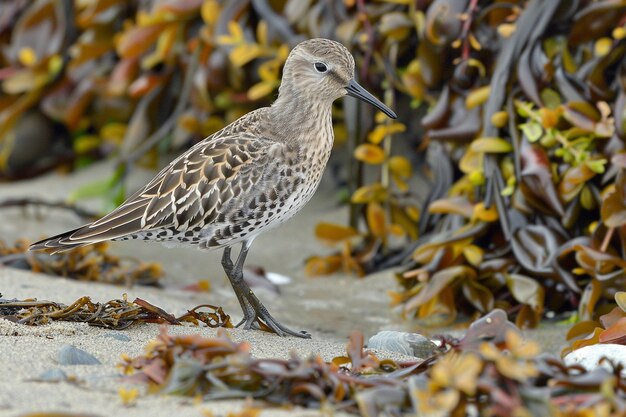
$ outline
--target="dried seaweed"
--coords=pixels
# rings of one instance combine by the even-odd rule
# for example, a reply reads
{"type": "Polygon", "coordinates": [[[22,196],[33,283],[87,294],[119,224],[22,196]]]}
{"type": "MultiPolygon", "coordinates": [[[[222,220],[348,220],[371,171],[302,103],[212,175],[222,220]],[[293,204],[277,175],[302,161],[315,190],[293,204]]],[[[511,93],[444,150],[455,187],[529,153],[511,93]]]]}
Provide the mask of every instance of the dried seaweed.
{"type": "Polygon", "coordinates": [[[136,323],[166,323],[174,325],[179,325],[183,323],[190,323],[197,326],[203,325],[214,328],[219,327],[233,328],[230,316],[225,313],[222,308],[206,304],[195,307],[179,317],[174,316],[142,299],[137,298],[131,303],[126,298],[111,300],[104,303],[92,302],[89,296],[83,296],[69,306],[60,303],[40,300],[8,300],[0,299],[0,317],[21,324],[34,326],[47,324],[53,321],[83,322],[93,326],[115,329],[124,329],[136,323]],[[205,308],[210,311],[198,311],[205,308]]]}
{"type": "Polygon", "coordinates": [[[158,263],[145,263],[130,257],[121,257],[110,254],[107,243],[100,243],[79,248],[66,252],[50,256],[46,254],[40,254],[28,251],[29,242],[25,240],[19,240],[11,247],[0,240],[0,265],[4,265],[44,273],[55,276],[60,276],[81,281],[96,281],[110,284],[131,286],[135,285],[160,286],[159,280],[164,273],[158,263]]]}
{"type": "Polygon", "coordinates": [[[234,343],[222,329],[214,339],[195,335],[169,335],[165,326],[155,341],[150,343],[144,355],[136,358],[125,358],[122,365],[131,380],[149,383],[153,392],[202,397],[206,399],[251,398],[282,406],[290,405],[346,411],[367,417],[413,415],[444,416],[466,415],[472,410],[478,411],[477,415],[512,416],[548,415],[552,416],[589,415],[616,417],[626,414],[626,379],[621,373],[621,366],[587,372],[579,366],[566,367],[560,359],[539,354],[538,344],[523,340],[519,329],[506,319],[504,311],[496,310],[471,326],[467,334],[459,340],[444,338],[446,351],[426,359],[409,362],[396,362],[379,358],[363,348],[363,336],[357,332],[352,335],[347,347],[347,355],[326,363],[317,356],[302,359],[294,355],[289,359],[257,359],[251,356],[248,342],[234,343]]]}

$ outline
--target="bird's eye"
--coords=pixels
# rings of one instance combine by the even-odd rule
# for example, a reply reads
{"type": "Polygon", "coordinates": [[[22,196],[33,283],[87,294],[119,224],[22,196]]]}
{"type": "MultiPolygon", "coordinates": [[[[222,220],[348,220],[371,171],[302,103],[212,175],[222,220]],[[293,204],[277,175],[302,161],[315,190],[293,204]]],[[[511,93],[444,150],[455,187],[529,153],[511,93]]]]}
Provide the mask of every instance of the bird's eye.
{"type": "Polygon", "coordinates": [[[328,70],[327,65],[321,62],[317,62],[314,64],[314,68],[320,73],[324,73],[328,70]]]}

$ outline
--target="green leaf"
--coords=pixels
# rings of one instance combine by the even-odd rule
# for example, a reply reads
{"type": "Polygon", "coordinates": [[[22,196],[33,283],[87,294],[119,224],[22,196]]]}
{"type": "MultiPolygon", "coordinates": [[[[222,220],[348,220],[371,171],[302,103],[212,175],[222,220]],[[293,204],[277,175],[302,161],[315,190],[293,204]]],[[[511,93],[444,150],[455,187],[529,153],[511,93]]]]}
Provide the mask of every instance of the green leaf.
{"type": "Polygon", "coordinates": [[[531,143],[537,141],[541,138],[543,133],[543,129],[539,123],[530,121],[530,122],[518,125],[522,131],[531,143]]]}

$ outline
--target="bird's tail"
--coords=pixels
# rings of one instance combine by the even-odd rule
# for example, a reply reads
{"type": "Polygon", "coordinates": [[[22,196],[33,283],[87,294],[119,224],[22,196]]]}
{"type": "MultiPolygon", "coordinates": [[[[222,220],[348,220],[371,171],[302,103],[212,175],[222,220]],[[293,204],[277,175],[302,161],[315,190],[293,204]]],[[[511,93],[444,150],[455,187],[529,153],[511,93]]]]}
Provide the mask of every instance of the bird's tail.
{"type": "Polygon", "coordinates": [[[71,236],[85,227],[90,226],[88,225],[82,227],[59,234],[36,242],[30,245],[29,250],[32,251],[43,251],[50,254],[54,254],[67,251],[94,243],[96,243],[101,240],[95,239],[93,241],[79,240],[81,241],[71,240],[71,236]]]}

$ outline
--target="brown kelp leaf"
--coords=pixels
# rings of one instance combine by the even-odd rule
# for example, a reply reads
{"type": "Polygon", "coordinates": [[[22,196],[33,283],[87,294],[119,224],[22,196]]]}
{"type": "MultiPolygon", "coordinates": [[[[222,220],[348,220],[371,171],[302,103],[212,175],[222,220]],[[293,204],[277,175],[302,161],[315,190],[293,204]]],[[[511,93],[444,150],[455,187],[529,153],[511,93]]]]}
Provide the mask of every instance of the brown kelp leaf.
{"type": "Polygon", "coordinates": [[[450,89],[447,84],[442,90],[435,105],[421,120],[421,125],[428,129],[438,128],[444,125],[449,114],[450,98],[450,89]]]}
{"type": "Polygon", "coordinates": [[[598,339],[600,343],[625,344],[626,346],[626,317],[623,317],[599,334],[598,339]]]}
{"type": "Polygon", "coordinates": [[[476,309],[482,313],[486,313],[489,311],[493,310],[494,302],[493,293],[488,288],[476,281],[470,279],[463,281],[462,286],[463,295],[469,302],[473,304],[476,309]]]}
{"type": "Polygon", "coordinates": [[[147,26],[141,26],[133,27],[123,33],[116,43],[117,43],[117,50],[122,58],[134,58],[146,52],[155,42],[162,32],[166,25],[161,23],[147,26]]]}
{"type": "Polygon", "coordinates": [[[557,253],[558,243],[556,236],[548,227],[540,225],[529,225],[519,229],[515,232],[511,241],[511,246],[516,258],[524,268],[535,273],[540,273],[545,274],[553,272],[552,262],[557,253]]]}
{"type": "Polygon", "coordinates": [[[564,201],[568,202],[575,198],[586,184],[586,182],[593,178],[597,173],[593,171],[585,164],[581,164],[581,165],[570,167],[562,177],[559,187],[559,192],[564,201]]]}
{"type": "Polygon", "coordinates": [[[589,335],[591,333],[593,333],[594,329],[600,327],[600,323],[596,321],[592,320],[584,320],[586,321],[581,321],[572,326],[568,331],[566,337],[567,340],[570,340],[578,338],[589,335]]]}
{"type": "MultiPolygon", "coordinates": [[[[607,329],[617,323],[622,318],[626,317],[626,311],[624,311],[619,307],[614,307],[610,312],[599,317],[599,319],[603,327],[607,329]]],[[[595,326],[598,327],[600,326],[595,326]]]]}
{"type": "Polygon", "coordinates": [[[428,40],[435,45],[446,45],[457,39],[462,29],[463,22],[457,17],[466,10],[467,0],[461,0],[457,1],[449,0],[435,0],[427,10],[425,18],[425,33],[428,40]]]}
{"type": "Polygon", "coordinates": [[[543,211],[547,211],[545,206],[547,206],[559,215],[563,215],[564,211],[555,186],[552,180],[552,173],[550,167],[550,160],[544,149],[540,145],[532,144],[523,139],[521,149],[521,189],[528,201],[532,203],[537,208],[543,211]]]}
{"type": "Polygon", "coordinates": [[[341,255],[332,255],[324,257],[319,256],[315,256],[308,258],[305,264],[305,272],[307,276],[313,276],[326,275],[334,273],[340,270],[343,263],[343,259],[341,255]]]}
{"type": "Polygon", "coordinates": [[[544,301],[544,291],[539,282],[529,277],[519,274],[513,273],[506,275],[506,283],[515,299],[520,303],[529,305],[534,311],[539,312],[543,309],[544,301]]]}
{"type": "Polygon", "coordinates": [[[438,271],[426,282],[418,293],[407,301],[404,307],[405,311],[411,311],[431,300],[446,288],[452,285],[456,280],[467,279],[476,279],[476,271],[472,268],[465,266],[452,266],[438,271]]]}
{"type": "Polygon", "coordinates": [[[574,23],[570,30],[569,41],[573,46],[595,39],[604,34],[609,33],[616,26],[626,7],[623,1],[617,0],[604,1],[589,3],[583,9],[578,11],[574,17],[574,23]]]}
{"type": "Polygon", "coordinates": [[[462,349],[475,351],[485,342],[490,342],[497,346],[500,346],[505,343],[505,336],[508,331],[519,331],[514,324],[508,321],[507,315],[502,309],[495,309],[488,314],[472,323],[468,329],[465,335],[461,340],[459,345],[462,349]]]}
{"type": "Polygon", "coordinates": [[[607,195],[604,199],[601,206],[601,217],[603,222],[609,227],[620,227],[626,224],[626,169],[622,168],[619,171],[615,180],[615,187],[614,191],[607,195]]]}

